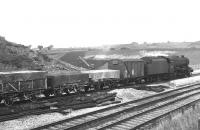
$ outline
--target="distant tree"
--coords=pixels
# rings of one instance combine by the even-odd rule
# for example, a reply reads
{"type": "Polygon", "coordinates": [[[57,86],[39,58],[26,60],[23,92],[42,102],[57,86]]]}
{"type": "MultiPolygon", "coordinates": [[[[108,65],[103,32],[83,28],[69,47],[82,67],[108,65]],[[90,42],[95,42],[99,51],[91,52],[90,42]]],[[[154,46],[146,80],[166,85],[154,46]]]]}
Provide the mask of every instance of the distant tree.
{"type": "Polygon", "coordinates": [[[53,45],[51,45],[46,48],[49,50],[51,50],[53,47],[53,45]]]}
{"type": "Polygon", "coordinates": [[[41,50],[43,49],[43,46],[42,45],[38,45],[38,49],[41,50]]]}

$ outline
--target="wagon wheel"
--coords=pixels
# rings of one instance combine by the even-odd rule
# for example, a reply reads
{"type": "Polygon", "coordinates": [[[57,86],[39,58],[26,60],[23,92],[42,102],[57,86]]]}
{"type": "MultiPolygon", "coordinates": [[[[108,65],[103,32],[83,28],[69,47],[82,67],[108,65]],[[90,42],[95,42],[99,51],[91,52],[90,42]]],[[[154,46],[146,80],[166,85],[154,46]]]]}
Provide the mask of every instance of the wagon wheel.
{"type": "Polygon", "coordinates": [[[4,99],[4,103],[6,106],[10,106],[14,103],[12,98],[6,98],[4,99]]]}
{"type": "Polygon", "coordinates": [[[44,91],[43,94],[46,95],[44,96],[48,98],[50,96],[50,92],[48,91],[44,91]]]}
{"type": "Polygon", "coordinates": [[[113,88],[114,86],[112,81],[110,81],[107,83],[109,88],[113,88]]]}
{"type": "Polygon", "coordinates": [[[68,88],[66,88],[62,90],[67,94],[65,95],[69,95],[69,91],[68,88]]]}
{"type": "Polygon", "coordinates": [[[0,104],[2,102],[3,98],[1,96],[0,99],[0,104]]]}
{"type": "Polygon", "coordinates": [[[100,89],[100,84],[98,83],[96,84],[94,84],[95,91],[99,91],[100,89]]]}
{"type": "Polygon", "coordinates": [[[90,91],[89,90],[89,86],[84,86],[85,93],[86,92],[90,91]]]}
{"type": "Polygon", "coordinates": [[[17,97],[19,98],[19,101],[21,101],[25,100],[25,96],[24,93],[19,93],[17,97]]]}
{"type": "Polygon", "coordinates": [[[111,81],[110,86],[110,88],[117,88],[117,83],[113,81],[111,81]]]}
{"type": "Polygon", "coordinates": [[[46,98],[50,97],[50,93],[48,92],[43,94],[46,96],[44,97],[48,97],[46,98]]]}
{"type": "Polygon", "coordinates": [[[75,93],[80,93],[81,91],[81,89],[79,85],[78,84],[74,84],[73,87],[75,93]]]}
{"type": "Polygon", "coordinates": [[[100,83],[100,90],[103,90],[105,85],[103,84],[105,83],[100,83]]]}
{"type": "Polygon", "coordinates": [[[62,94],[62,93],[59,89],[54,91],[54,96],[61,96],[62,94]]]}
{"type": "Polygon", "coordinates": [[[33,102],[37,102],[37,97],[35,95],[31,95],[29,98],[30,101],[33,102]]]}

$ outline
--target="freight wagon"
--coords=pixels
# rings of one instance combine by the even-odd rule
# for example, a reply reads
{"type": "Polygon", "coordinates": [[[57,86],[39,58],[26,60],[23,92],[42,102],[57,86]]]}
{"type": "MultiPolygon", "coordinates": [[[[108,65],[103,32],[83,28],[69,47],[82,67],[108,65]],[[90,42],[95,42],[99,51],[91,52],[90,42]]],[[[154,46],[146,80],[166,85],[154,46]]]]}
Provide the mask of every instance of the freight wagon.
{"type": "Polygon", "coordinates": [[[104,69],[100,70],[96,70],[82,71],[82,73],[87,74],[89,74],[89,84],[86,86],[85,91],[89,91],[88,90],[93,88],[93,89],[97,90],[102,89],[106,86],[111,88],[117,86],[117,84],[120,79],[120,71],[118,70],[111,70],[107,69],[104,69]]]}
{"type": "Polygon", "coordinates": [[[85,89],[85,87],[89,82],[89,74],[85,73],[83,73],[75,71],[71,71],[69,72],[54,72],[48,73],[47,78],[47,90],[44,91],[45,96],[47,97],[53,94],[58,95],[62,94],[63,92],[67,94],[73,92],[82,91],[80,90],[85,89]]]}
{"type": "Polygon", "coordinates": [[[44,90],[47,89],[46,78],[46,76],[47,72],[43,71],[12,71],[10,72],[0,72],[0,101],[2,101],[6,104],[8,105],[12,104],[14,100],[27,99],[29,99],[33,101],[36,97],[34,96],[40,93],[44,90]]]}

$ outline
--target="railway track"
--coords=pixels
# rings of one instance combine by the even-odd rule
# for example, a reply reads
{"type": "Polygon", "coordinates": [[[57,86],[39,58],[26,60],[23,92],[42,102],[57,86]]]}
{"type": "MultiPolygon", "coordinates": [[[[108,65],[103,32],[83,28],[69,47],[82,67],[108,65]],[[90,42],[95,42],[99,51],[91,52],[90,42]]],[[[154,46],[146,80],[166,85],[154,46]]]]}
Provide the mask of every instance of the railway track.
{"type": "MultiPolygon", "coordinates": [[[[54,109],[47,108],[43,107],[45,108],[40,108],[36,109],[28,110],[18,113],[7,114],[5,115],[0,116],[0,122],[2,122],[6,121],[20,118],[25,116],[34,115],[38,115],[43,114],[57,112],[62,113],[64,114],[69,112],[65,110],[68,109],[69,109],[70,112],[70,109],[69,108],[74,106],[66,106],[68,105],[58,108],[54,109]]],[[[76,106],[81,105],[84,109],[84,105],[88,106],[86,107],[90,106],[93,107],[95,106],[91,103],[92,104],[88,103],[89,104],[82,103],[84,104],[77,104],[73,105],[76,106]]]]}
{"type": "Polygon", "coordinates": [[[192,85],[182,86],[183,87],[177,89],[164,92],[154,95],[140,99],[124,103],[103,109],[88,113],[82,115],[56,122],[36,128],[33,129],[35,130],[48,129],[52,130],[71,129],[77,130],[78,129],[82,130],[85,129],[119,129],[117,130],[126,129],[134,129],[139,128],[143,125],[160,117],[172,111],[189,104],[197,101],[200,100],[200,87],[199,83],[197,83],[192,85]]]}

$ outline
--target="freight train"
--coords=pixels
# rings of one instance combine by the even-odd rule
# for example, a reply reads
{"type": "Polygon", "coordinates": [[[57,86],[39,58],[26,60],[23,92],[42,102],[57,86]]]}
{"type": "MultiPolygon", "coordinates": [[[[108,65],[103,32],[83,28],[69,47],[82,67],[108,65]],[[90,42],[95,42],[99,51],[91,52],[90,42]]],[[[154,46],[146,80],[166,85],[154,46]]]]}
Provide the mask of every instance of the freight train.
{"type": "Polygon", "coordinates": [[[88,60],[88,65],[92,64],[93,70],[84,71],[76,72],[56,72],[36,71],[18,71],[4,72],[0,72],[0,101],[7,105],[11,105],[14,101],[28,99],[32,101],[36,101],[36,95],[42,94],[47,97],[52,95],[56,96],[57,95],[89,91],[90,90],[97,90],[102,89],[106,87],[114,88],[120,86],[118,85],[133,83],[137,84],[144,83],[148,83],[157,81],[162,80],[167,80],[186,77],[190,77],[193,70],[189,67],[189,59],[183,56],[158,56],[156,57],[144,57],[140,59],[122,59],[100,60],[88,60]]]}

